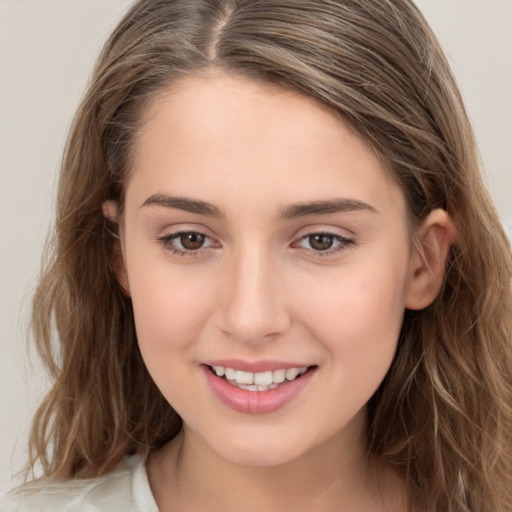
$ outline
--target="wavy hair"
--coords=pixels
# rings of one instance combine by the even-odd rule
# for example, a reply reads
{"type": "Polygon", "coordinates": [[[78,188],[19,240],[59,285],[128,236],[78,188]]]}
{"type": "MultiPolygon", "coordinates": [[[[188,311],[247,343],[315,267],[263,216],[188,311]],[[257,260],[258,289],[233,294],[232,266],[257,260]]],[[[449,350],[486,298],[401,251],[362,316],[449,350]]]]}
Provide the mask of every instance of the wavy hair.
{"type": "Polygon", "coordinates": [[[278,85],[312,97],[334,109],[387,163],[408,200],[408,222],[413,229],[435,208],[445,208],[458,228],[458,241],[451,247],[443,289],[432,305],[421,311],[406,311],[396,356],[385,380],[368,405],[368,449],[398,470],[408,484],[414,512],[504,512],[512,509],[512,261],[510,247],[481,178],[475,140],[461,97],[443,52],[421,14],[410,0],[140,0],[130,9],[106,43],[70,132],[61,169],[55,232],[33,304],[33,331],[37,347],[55,382],[35,415],[30,442],[30,469],[40,462],[44,473],[67,477],[105,474],[124,454],[155,450],[176,436],[182,422],[160,393],[145,368],[137,344],[131,304],[116,281],[110,264],[117,229],[102,215],[102,203],[113,198],[122,206],[124,185],[131,162],[134,138],[141,126],[142,115],[149,102],[178,79],[214,69],[278,85]]]}

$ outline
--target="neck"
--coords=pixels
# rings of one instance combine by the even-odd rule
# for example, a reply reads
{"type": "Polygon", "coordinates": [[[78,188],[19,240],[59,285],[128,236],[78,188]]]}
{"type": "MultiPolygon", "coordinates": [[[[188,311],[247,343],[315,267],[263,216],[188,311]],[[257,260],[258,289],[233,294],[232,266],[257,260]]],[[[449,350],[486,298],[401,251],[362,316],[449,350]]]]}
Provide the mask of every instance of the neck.
{"type": "Polygon", "coordinates": [[[382,469],[374,459],[368,456],[361,434],[361,425],[354,425],[351,432],[346,432],[343,439],[338,436],[329,439],[290,462],[271,466],[249,466],[224,459],[210,449],[202,440],[186,427],[173,441],[151,457],[148,462],[148,477],[160,511],[201,511],[207,508],[211,512],[233,510],[279,512],[286,510],[317,511],[353,511],[382,512],[386,510],[380,488],[389,495],[389,475],[384,477],[382,469]],[[383,475],[378,482],[379,474],[383,475]]]}

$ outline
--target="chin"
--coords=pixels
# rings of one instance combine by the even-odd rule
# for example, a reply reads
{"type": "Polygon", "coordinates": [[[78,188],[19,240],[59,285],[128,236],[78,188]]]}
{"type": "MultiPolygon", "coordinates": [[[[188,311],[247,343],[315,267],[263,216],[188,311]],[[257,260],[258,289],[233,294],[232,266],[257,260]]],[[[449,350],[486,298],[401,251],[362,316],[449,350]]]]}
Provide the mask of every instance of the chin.
{"type": "Polygon", "coordinates": [[[257,468],[272,467],[285,465],[292,462],[297,459],[300,455],[296,450],[288,452],[269,450],[265,450],[265,452],[258,450],[252,450],[248,449],[244,451],[232,452],[223,454],[219,454],[226,460],[237,465],[257,468]]]}
{"type": "Polygon", "coordinates": [[[280,466],[295,461],[311,449],[310,444],[305,442],[292,435],[280,436],[275,432],[267,432],[263,433],[259,433],[251,435],[246,433],[238,436],[231,436],[227,439],[215,439],[208,443],[213,451],[219,456],[225,460],[237,465],[249,467],[265,467],[280,466]]]}

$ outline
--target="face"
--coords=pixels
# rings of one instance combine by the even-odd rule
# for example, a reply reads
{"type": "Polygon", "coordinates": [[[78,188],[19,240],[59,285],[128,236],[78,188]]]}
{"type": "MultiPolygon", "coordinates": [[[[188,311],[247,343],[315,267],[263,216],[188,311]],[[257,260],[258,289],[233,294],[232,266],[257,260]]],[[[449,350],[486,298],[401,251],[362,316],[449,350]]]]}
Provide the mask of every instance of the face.
{"type": "Polygon", "coordinates": [[[395,352],[410,283],[411,245],[407,234],[404,196],[374,154],[334,113],[309,98],[240,78],[220,75],[186,80],[176,84],[151,105],[137,141],[135,162],[127,184],[122,234],[125,275],[121,276],[131,296],[141,353],[152,377],[168,401],[184,419],[184,432],[219,456],[242,464],[271,465],[293,460],[334,440],[347,444],[360,438],[364,423],[365,406],[385,376],[395,352]]]}

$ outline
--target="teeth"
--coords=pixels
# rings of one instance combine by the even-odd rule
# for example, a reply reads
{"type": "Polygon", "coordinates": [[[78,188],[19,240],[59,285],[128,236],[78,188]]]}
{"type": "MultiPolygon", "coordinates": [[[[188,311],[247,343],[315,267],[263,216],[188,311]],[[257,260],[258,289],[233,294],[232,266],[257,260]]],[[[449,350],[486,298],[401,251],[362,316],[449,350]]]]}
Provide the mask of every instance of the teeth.
{"type": "Polygon", "coordinates": [[[213,369],[217,376],[221,377],[225,376],[227,380],[235,383],[238,387],[252,391],[264,391],[275,388],[286,380],[291,381],[303,374],[308,370],[307,366],[300,368],[279,369],[272,371],[259,372],[255,373],[229,368],[225,368],[221,366],[214,366],[213,369]]]}
{"type": "Polygon", "coordinates": [[[258,386],[254,385],[250,385],[240,384],[237,383],[237,387],[250,391],[258,391],[258,386]]]}
{"type": "Polygon", "coordinates": [[[266,386],[270,385],[273,381],[273,374],[270,370],[265,372],[257,373],[254,374],[254,383],[258,385],[265,386],[266,386]]]}
{"type": "Polygon", "coordinates": [[[272,373],[272,380],[273,382],[278,384],[284,382],[286,378],[286,370],[282,369],[277,369],[279,370],[274,370],[272,373]]]}
{"type": "Polygon", "coordinates": [[[229,368],[225,368],[225,373],[226,379],[231,380],[235,380],[235,377],[236,373],[234,369],[229,368]]]}
{"type": "Polygon", "coordinates": [[[286,379],[290,381],[295,379],[299,374],[300,373],[300,369],[296,368],[291,368],[287,370],[286,371],[286,379]]]}
{"type": "Polygon", "coordinates": [[[235,374],[235,378],[234,380],[239,384],[252,385],[254,382],[254,374],[251,372],[247,372],[239,370],[236,370],[235,374]]]}

